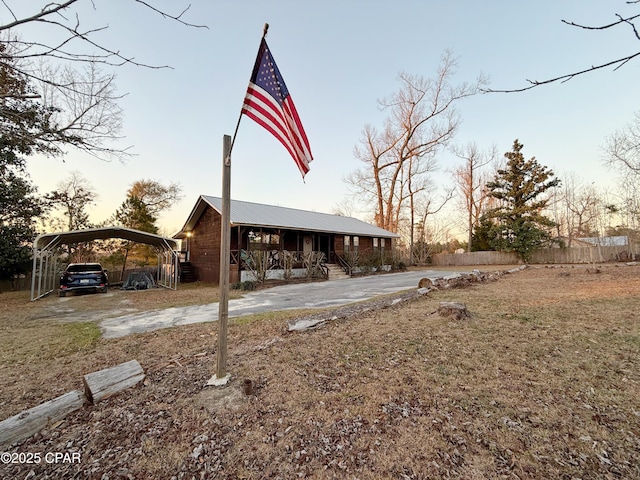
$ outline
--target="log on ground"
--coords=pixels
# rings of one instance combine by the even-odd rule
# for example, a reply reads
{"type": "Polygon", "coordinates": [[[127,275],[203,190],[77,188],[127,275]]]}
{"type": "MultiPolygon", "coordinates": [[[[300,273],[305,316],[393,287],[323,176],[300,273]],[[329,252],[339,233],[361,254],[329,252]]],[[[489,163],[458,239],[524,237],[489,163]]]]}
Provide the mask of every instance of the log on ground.
{"type": "Polygon", "coordinates": [[[48,401],[5,420],[0,423],[0,447],[4,447],[28,438],[46,427],[51,425],[60,420],[70,413],[81,408],[85,401],[85,396],[81,390],[74,390],[54,399],[48,401]]]}
{"type": "Polygon", "coordinates": [[[122,364],[96,372],[85,375],[84,378],[85,394],[88,401],[93,404],[98,402],[118,392],[134,385],[144,379],[144,371],[136,359],[122,364]]]}

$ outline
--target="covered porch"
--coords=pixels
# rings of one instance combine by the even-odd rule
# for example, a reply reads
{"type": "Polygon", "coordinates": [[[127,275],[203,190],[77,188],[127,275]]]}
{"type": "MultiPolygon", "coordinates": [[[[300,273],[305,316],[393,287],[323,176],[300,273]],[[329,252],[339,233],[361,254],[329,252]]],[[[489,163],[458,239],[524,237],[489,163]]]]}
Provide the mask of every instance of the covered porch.
{"type": "MultiPolygon", "coordinates": [[[[397,235],[354,218],[288,208],[231,200],[230,272],[229,283],[243,282],[249,272],[253,271],[251,263],[258,258],[265,263],[263,270],[286,270],[309,268],[310,258],[327,277],[330,269],[335,272],[342,270],[348,273],[355,258],[373,257],[379,263],[391,253],[393,240],[397,235]]],[[[219,283],[221,235],[221,199],[217,197],[200,196],[183,229],[173,237],[181,240],[185,259],[184,265],[193,273],[193,278],[205,282],[219,283]]]]}

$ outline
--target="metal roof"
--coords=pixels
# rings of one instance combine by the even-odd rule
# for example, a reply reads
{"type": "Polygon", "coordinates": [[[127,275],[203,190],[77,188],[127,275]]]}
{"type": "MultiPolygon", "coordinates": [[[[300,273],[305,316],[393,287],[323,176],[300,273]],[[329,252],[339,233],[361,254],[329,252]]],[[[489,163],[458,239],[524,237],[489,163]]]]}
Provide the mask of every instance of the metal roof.
{"type": "MultiPolygon", "coordinates": [[[[231,214],[230,223],[235,226],[244,226],[288,229],[315,232],[324,232],[351,235],[392,238],[398,238],[398,235],[355,218],[296,209],[235,200],[231,200],[231,214]]],[[[201,195],[183,228],[173,238],[185,238],[187,232],[191,231],[208,206],[214,208],[219,214],[222,209],[222,198],[216,197],[201,195]]]]}
{"type": "Polygon", "coordinates": [[[594,246],[619,246],[623,247],[629,245],[629,241],[628,236],[605,236],[603,237],[590,237],[576,238],[576,240],[587,243],[594,246]]]}
{"type": "Polygon", "coordinates": [[[45,249],[52,249],[62,244],[71,244],[92,241],[92,240],[117,238],[151,245],[162,249],[177,250],[177,242],[173,239],[164,237],[150,233],[122,227],[106,227],[104,228],[99,228],[62,232],[58,232],[43,234],[37,237],[34,242],[34,248],[40,250],[45,249]]]}

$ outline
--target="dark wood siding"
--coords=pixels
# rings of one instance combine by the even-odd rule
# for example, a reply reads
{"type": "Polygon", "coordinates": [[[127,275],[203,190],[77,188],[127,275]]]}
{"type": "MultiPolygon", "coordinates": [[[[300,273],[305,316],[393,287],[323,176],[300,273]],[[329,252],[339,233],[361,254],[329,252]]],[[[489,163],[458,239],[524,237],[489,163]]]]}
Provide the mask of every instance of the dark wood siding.
{"type": "Polygon", "coordinates": [[[221,226],[221,216],[214,210],[208,207],[204,213],[197,222],[193,231],[193,235],[190,240],[190,261],[194,268],[197,276],[200,281],[212,283],[219,283],[220,267],[221,226]]]}
{"type": "Polygon", "coordinates": [[[371,237],[364,237],[360,236],[359,239],[359,252],[363,255],[368,255],[373,253],[373,238],[371,237]]]}
{"type": "Polygon", "coordinates": [[[336,234],[334,238],[334,248],[337,255],[344,256],[344,235],[342,235],[336,234]]]}

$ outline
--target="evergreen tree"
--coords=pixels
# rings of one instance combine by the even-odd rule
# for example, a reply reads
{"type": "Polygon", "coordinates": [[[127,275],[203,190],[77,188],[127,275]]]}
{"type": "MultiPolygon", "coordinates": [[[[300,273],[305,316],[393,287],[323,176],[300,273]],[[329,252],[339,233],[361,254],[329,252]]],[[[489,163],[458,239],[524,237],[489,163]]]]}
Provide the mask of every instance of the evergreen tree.
{"type": "MultiPolygon", "coordinates": [[[[25,171],[25,162],[24,157],[35,152],[50,153],[46,146],[40,142],[39,132],[46,136],[46,132],[49,128],[49,111],[36,104],[30,99],[32,91],[29,86],[27,79],[16,74],[4,62],[0,62],[0,278],[8,278],[17,273],[23,273],[30,268],[31,244],[36,234],[35,222],[44,212],[44,205],[36,195],[37,189],[31,184],[25,171]]],[[[6,44],[0,44],[0,58],[4,55],[6,44]]]]}
{"type": "Polygon", "coordinates": [[[36,189],[28,179],[20,163],[15,164],[15,153],[0,138],[0,279],[10,278],[14,274],[27,272],[31,266],[32,241],[36,235],[35,220],[44,213],[44,206],[36,195],[36,189]]]}
{"type": "Polygon", "coordinates": [[[480,217],[478,225],[474,227],[472,237],[471,251],[492,251],[494,249],[491,243],[491,236],[494,225],[494,222],[485,214],[480,217]]]}
{"type": "Polygon", "coordinates": [[[150,211],[146,203],[142,201],[139,197],[130,193],[120,207],[116,212],[115,217],[118,222],[125,227],[155,234],[159,233],[156,224],[157,218],[150,211]]]}
{"type": "MultiPolygon", "coordinates": [[[[482,232],[489,244],[494,250],[515,252],[524,261],[528,261],[535,250],[549,244],[551,237],[549,231],[556,224],[542,213],[550,199],[544,195],[548,190],[559,185],[561,180],[553,178],[554,172],[538,163],[534,156],[526,161],[522,152],[523,145],[515,139],[512,152],[504,153],[508,163],[505,168],[498,170],[495,179],[486,185],[490,196],[498,200],[498,206],[489,210],[482,219],[482,232]]],[[[476,240],[481,241],[480,235],[476,240]]]]}

